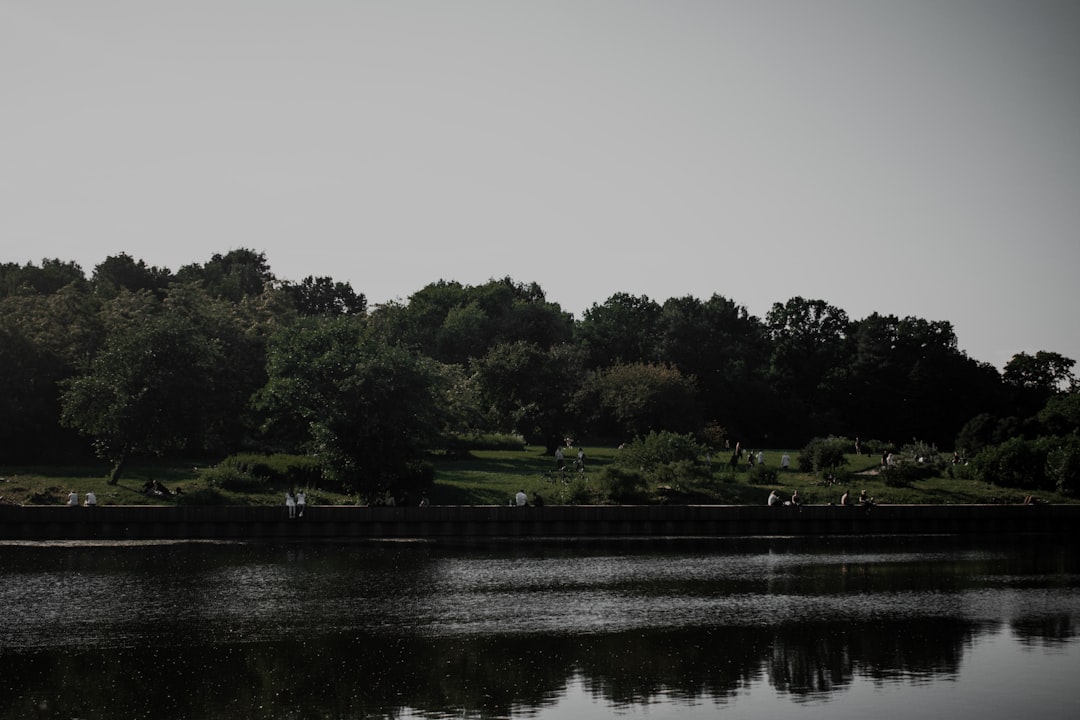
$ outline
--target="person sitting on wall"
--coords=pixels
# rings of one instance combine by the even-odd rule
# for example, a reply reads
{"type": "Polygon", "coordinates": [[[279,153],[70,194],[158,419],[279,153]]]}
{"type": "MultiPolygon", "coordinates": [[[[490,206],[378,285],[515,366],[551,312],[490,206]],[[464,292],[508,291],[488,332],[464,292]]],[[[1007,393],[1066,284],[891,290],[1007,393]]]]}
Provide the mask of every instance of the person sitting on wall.
{"type": "Polygon", "coordinates": [[[86,493],[85,498],[84,505],[87,507],[92,507],[97,505],[96,494],[91,490],[86,493]]]}
{"type": "Polygon", "coordinates": [[[780,506],[781,502],[780,496],[777,494],[775,490],[771,490],[767,503],[769,507],[780,506]]]}
{"type": "Polygon", "coordinates": [[[849,491],[845,490],[840,499],[840,506],[850,506],[849,491]]]}
{"type": "Polygon", "coordinates": [[[797,488],[793,492],[791,499],[791,504],[800,508],[803,503],[802,497],[797,488]]]}
{"type": "Polygon", "coordinates": [[[874,504],[873,498],[867,495],[867,492],[864,488],[859,495],[858,502],[861,505],[868,506],[874,504]]]}
{"type": "Polygon", "coordinates": [[[517,506],[520,507],[526,506],[528,501],[527,496],[523,490],[519,490],[515,496],[515,501],[517,506]]]}
{"type": "Polygon", "coordinates": [[[68,506],[78,506],[78,494],[75,490],[71,490],[68,496],[67,503],[68,506]]]}

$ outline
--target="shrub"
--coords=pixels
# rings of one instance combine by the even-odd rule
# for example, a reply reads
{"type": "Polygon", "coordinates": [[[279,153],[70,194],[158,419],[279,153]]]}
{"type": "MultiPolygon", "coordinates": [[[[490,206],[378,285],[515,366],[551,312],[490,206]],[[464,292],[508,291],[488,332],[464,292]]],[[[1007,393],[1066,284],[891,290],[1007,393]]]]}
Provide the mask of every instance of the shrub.
{"type": "Polygon", "coordinates": [[[681,435],[667,431],[657,432],[653,431],[643,437],[637,437],[630,443],[621,449],[615,458],[614,464],[624,467],[638,469],[648,474],[659,466],[680,461],[695,462],[706,453],[706,448],[695,440],[692,434],[681,435]]]}
{"type": "Polygon", "coordinates": [[[252,453],[245,453],[227,457],[221,463],[203,472],[203,477],[212,486],[235,492],[259,492],[281,487],[312,487],[324,482],[321,464],[314,458],[308,456],[283,454],[263,455],[252,453]]]}
{"type": "Polygon", "coordinates": [[[224,505],[229,504],[230,500],[222,493],[217,489],[213,487],[207,487],[182,494],[177,496],[176,501],[178,505],[204,506],[213,505],[224,505]]]}
{"type": "Polygon", "coordinates": [[[645,496],[647,485],[645,474],[638,470],[617,466],[607,466],[602,469],[597,478],[598,489],[609,501],[617,503],[628,503],[641,501],[645,496]]]}
{"type": "Polygon", "coordinates": [[[1046,475],[1048,480],[1054,484],[1056,490],[1064,495],[1071,496],[1080,495],[1080,439],[1073,437],[1066,439],[1059,445],[1048,452],[1046,463],[1046,475]]]}
{"type": "Polygon", "coordinates": [[[804,472],[833,472],[847,463],[845,453],[849,444],[846,439],[834,437],[824,438],[813,438],[800,452],[797,459],[800,470],[804,472]]]}
{"type": "Polygon", "coordinates": [[[749,483],[757,485],[773,485],[777,483],[779,474],[777,469],[763,465],[757,465],[749,472],[749,483]]]}
{"type": "Polygon", "coordinates": [[[1029,489],[1049,489],[1046,474],[1047,451],[1040,447],[1040,443],[1016,437],[997,445],[987,446],[972,459],[972,472],[975,479],[984,483],[1029,489]]]}

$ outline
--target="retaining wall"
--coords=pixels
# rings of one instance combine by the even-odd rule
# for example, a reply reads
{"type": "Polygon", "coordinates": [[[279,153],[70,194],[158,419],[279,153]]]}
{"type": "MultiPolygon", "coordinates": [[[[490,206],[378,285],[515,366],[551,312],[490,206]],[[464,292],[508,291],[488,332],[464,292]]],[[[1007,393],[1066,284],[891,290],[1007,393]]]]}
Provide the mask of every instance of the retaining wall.
{"type": "Polygon", "coordinates": [[[775,535],[1073,533],[1080,531],[1080,505],[885,505],[870,508],[827,506],[782,507],[681,505],[677,506],[560,506],[538,507],[478,506],[386,507],[309,506],[303,518],[289,519],[284,507],[250,506],[104,506],[90,507],[42,506],[0,506],[0,540],[59,540],[231,539],[236,540],[332,540],[392,538],[459,539],[501,537],[534,538],[697,537],[775,535]]]}

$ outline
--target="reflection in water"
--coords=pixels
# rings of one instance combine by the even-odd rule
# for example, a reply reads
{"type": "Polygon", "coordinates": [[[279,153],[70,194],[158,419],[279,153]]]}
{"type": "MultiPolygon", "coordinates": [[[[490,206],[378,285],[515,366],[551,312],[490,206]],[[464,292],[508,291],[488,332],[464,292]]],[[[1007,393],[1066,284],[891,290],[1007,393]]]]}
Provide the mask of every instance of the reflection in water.
{"type": "MultiPolygon", "coordinates": [[[[699,546],[516,545],[455,551],[426,545],[297,546],[198,544],[0,545],[0,717],[208,718],[510,717],[592,711],[679,717],[714,716],[718,705],[780,713],[821,711],[833,719],[866,715],[860,698],[872,697],[879,715],[891,697],[897,714],[913,713],[912,701],[923,704],[997,673],[1042,717],[1071,717],[1080,706],[1040,686],[1079,670],[1080,556],[1075,545],[1052,539],[1011,539],[1009,545],[969,545],[952,538],[818,541],[803,539],[726,540],[699,546]],[[1038,678],[1004,660],[1016,656],[1041,669],[1038,678]],[[972,664],[983,666],[976,681],[964,668],[972,664]]],[[[1005,716],[990,687],[966,709],[982,718],[1005,716]]]]}

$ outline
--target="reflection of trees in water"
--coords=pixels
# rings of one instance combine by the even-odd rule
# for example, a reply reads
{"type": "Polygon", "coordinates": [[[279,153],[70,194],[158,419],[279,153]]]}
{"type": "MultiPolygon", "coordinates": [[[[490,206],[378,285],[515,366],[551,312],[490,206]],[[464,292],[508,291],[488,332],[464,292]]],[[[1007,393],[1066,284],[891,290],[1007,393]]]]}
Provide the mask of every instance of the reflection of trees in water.
{"type": "Polygon", "coordinates": [[[405,708],[434,712],[458,711],[481,716],[506,716],[516,709],[542,707],[556,702],[579,675],[588,691],[618,706],[665,698],[675,702],[702,699],[723,701],[765,674],[775,689],[797,698],[842,691],[858,673],[875,678],[955,674],[965,647],[980,628],[960,621],[932,620],[837,625],[784,625],[777,628],[717,628],[635,632],[590,636],[508,636],[473,638],[428,638],[373,636],[323,636],[285,642],[126,650],[64,651],[0,655],[0,675],[16,690],[0,696],[0,718],[26,717],[32,700],[50,695],[61,717],[94,717],[111,708],[123,709],[124,716],[170,718],[234,716],[237,709],[261,707],[294,717],[351,718],[392,715],[405,708]]]}
{"type": "Polygon", "coordinates": [[[857,674],[877,680],[907,677],[912,679],[956,674],[965,649],[972,639],[984,629],[965,621],[949,618],[854,623],[840,621],[834,625],[809,627],[793,625],[777,629],[769,663],[769,677],[774,687],[795,696],[827,695],[848,685],[857,674]]]}
{"type": "Polygon", "coordinates": [[[1076,637],[1077,631],[1073,616],[1066,613],[1058,613],[1017,618],[1010,621],[1010,626],[1017,638],[1026,645],[1057,645],[1062,644],[1076,637]]]}

